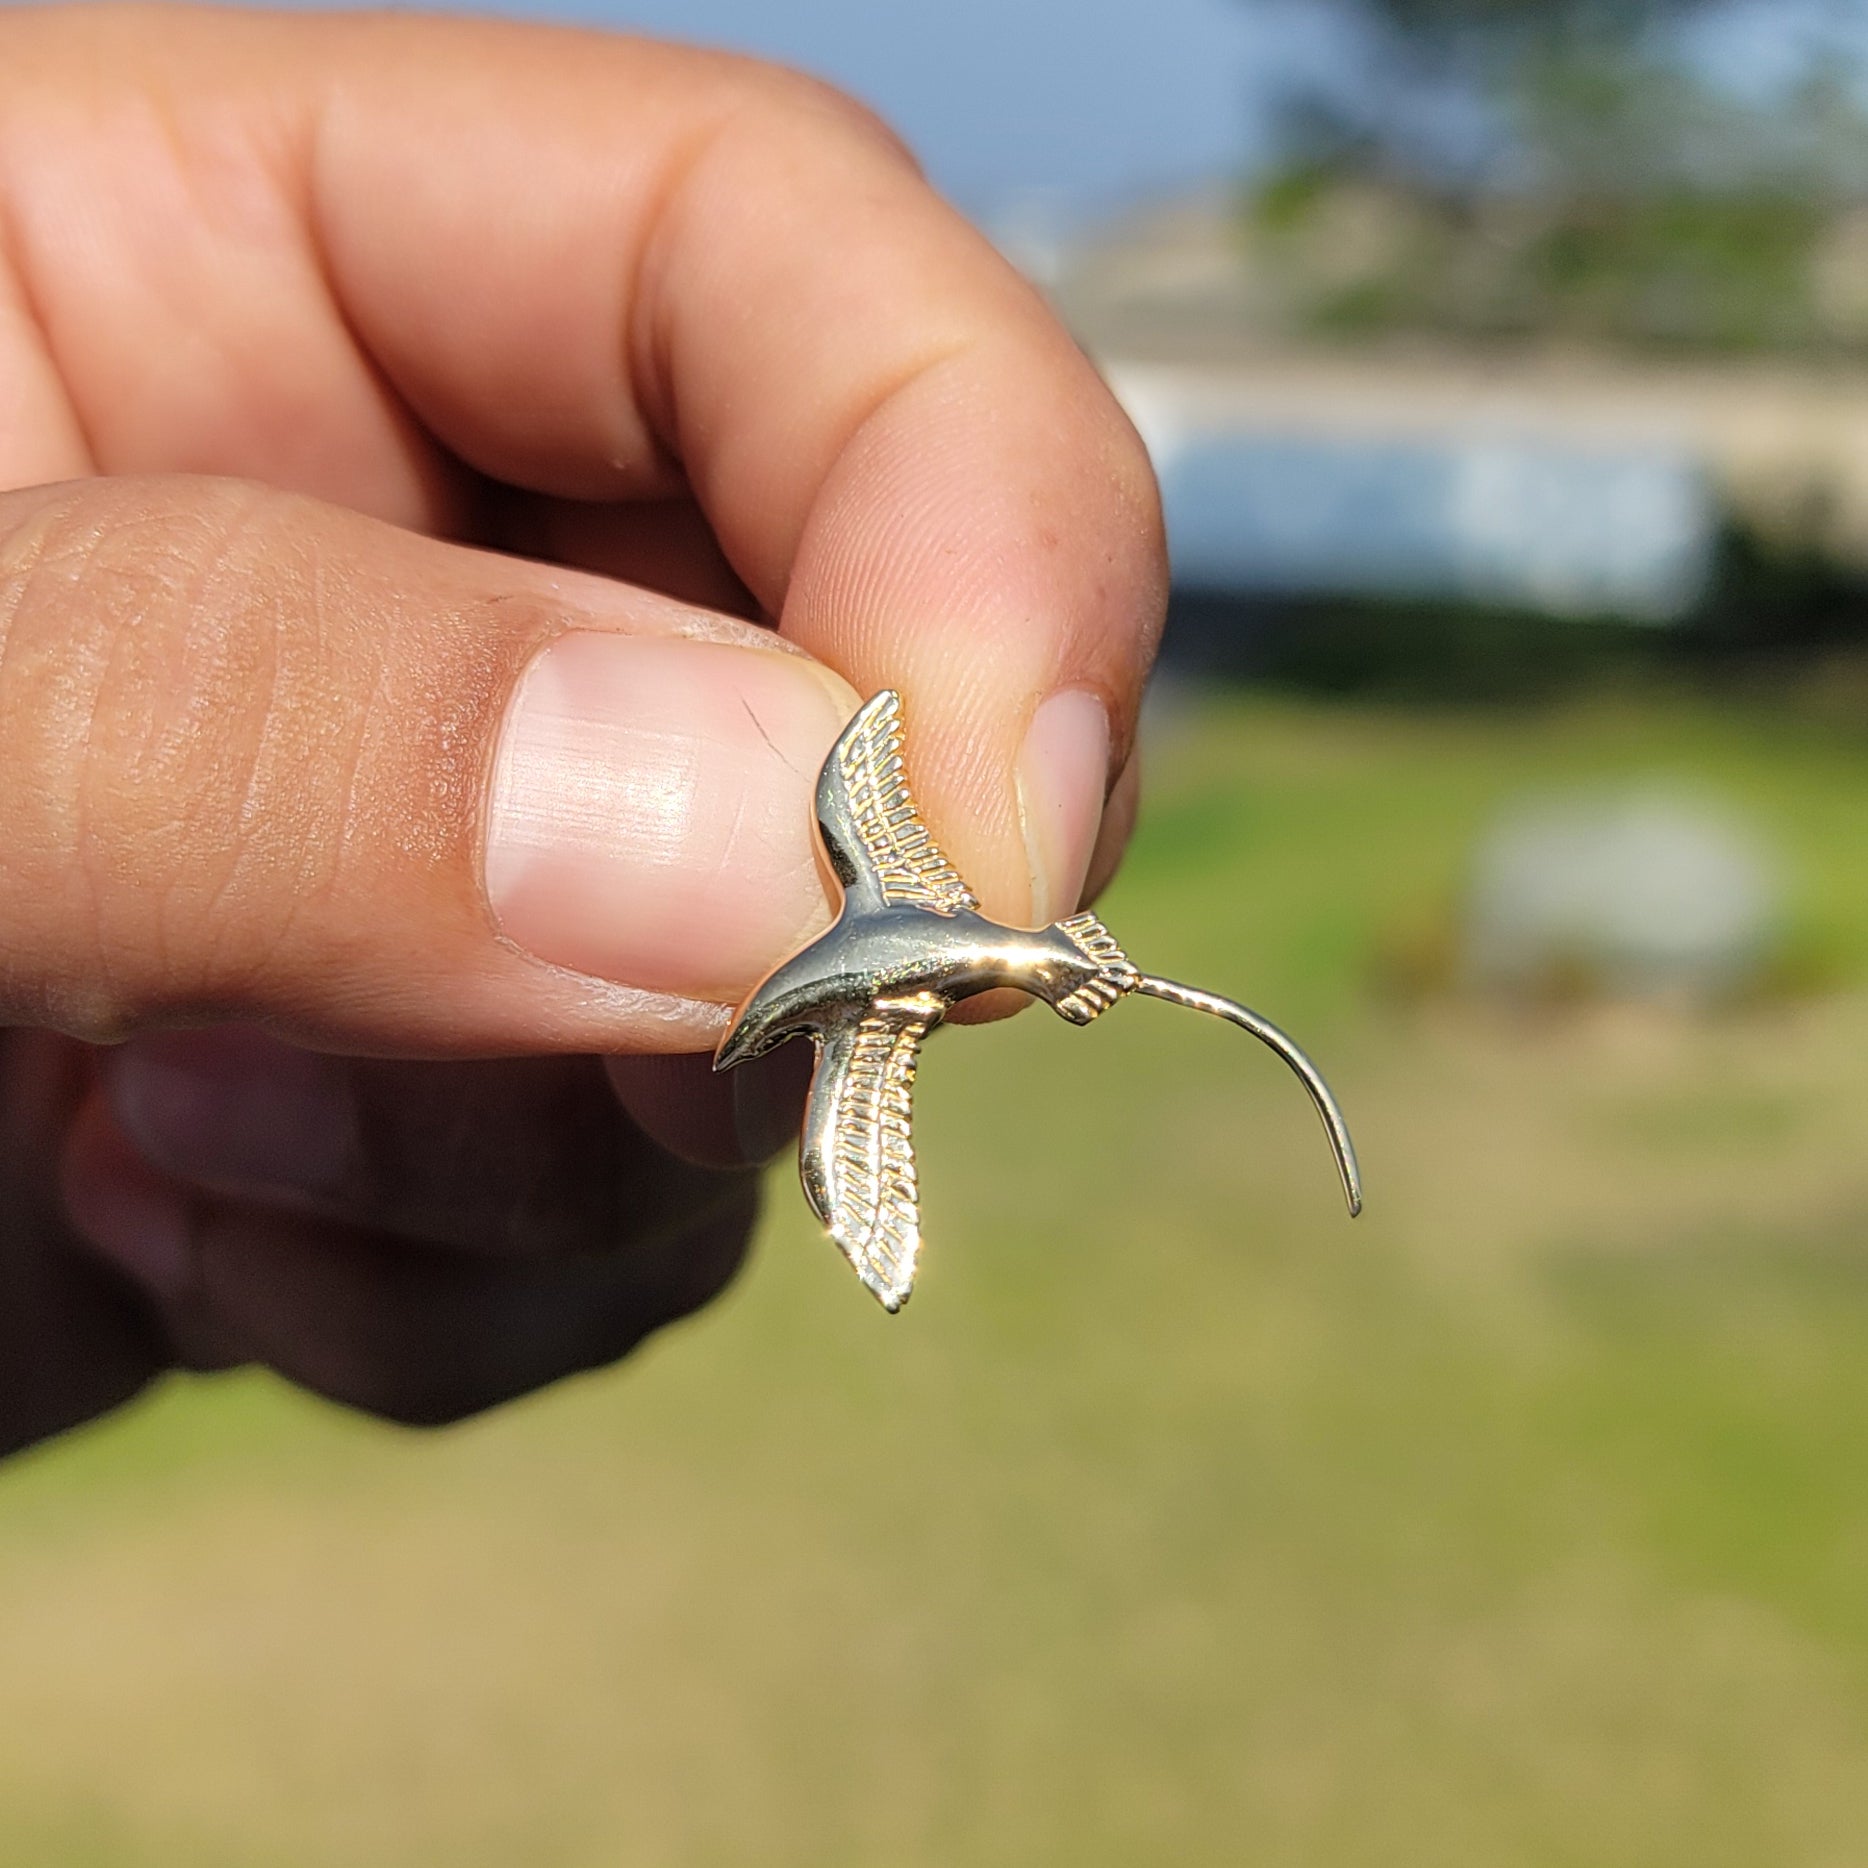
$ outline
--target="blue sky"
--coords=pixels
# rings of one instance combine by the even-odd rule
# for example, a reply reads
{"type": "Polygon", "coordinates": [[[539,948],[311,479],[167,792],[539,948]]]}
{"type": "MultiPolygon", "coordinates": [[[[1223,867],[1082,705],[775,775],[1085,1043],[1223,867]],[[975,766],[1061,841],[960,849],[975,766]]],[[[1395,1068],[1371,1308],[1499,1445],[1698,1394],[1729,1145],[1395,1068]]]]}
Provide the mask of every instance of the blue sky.
{"type": "MultiPolygon", "coordinates": [[[[880,109],[915,146],[939,183],[971,211],[993,218],[1030,199],[1050,199],[1064,218],[1242,169],[1253,157],[1265,99],[1292,72],[1325,72],[1349,50],[1325,0],[923,0],[567,0],[454,0],[510,15],[581,20],[727,46],[795,63],[846,87],[880,109]]],[[[1828,19],[1862,40],[1868,0],[1734,0],[1696,39],[1705,64],[1744,87],[1769,85],[1792,71],[1815,26],[1828,19]]]]}

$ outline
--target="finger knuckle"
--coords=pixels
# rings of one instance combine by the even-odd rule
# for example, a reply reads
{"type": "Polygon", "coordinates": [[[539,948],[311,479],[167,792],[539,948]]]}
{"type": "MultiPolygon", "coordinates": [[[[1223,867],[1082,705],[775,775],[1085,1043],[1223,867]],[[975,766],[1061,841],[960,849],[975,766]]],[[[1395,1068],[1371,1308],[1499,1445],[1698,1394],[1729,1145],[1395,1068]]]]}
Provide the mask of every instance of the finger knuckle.
{"type": "Polygon", "coordinates": [[[752,113],[752,129],[763,140],[774,131],[822,136],[864,144],[871,153],[919,171],[919,164],[908,145],[885,118],[852,94],[823,79],[786,67],[764,66],[757,109],[752,113]]]}
{"type": "Polygon", "coordinates": [[[468,1371],[430,1369],[423,1371],[402,1370],[381,1374],[374,1381],[364,1384],[352,1401],[363,1411],[389,1423],[414,1430],[438,1431],[474,1418],[528,1392],[522,1385],[476,1383],[468,1371]]]}
{"type": "Polygon", "coordinates": [[[472,1419],[601,1361],[615,1361],[628,1352],[644,1332],[637,1323],[601,1358],[584,1359],[557,1344],[534,1355],[516,1355],[514,1344],[501,1340],[499,1322],[490,1319],[483,1328],[438,1337],[426,1331],[394,1353],[385,1352],[354,1373],[342,1398],[375,1417],[412,1429],[441,1429],[472,1419]]]}
{"type": "Polygon", "coordinates": [[[741,1192],[728,1213],[703,1226],[685,1228],[663,1253],[609,1252],[568,1264],[471,1271],[452,1279],[428,1280],[410,1302],[388,1304],[375,1313],[370,1336],[344,1377],[342,1398],[374,1415],[413,1428],[440,1428],[460,1422],[570,1376],[619,1362],[651,1334],[705,1306],[730,1282],[744,1260],[757,1196],[741,1192]]]}
{"type": "Polygon", "coordinates": [[[509,1344],[502,1342],[496,1306],[476,1276],[457,1282],[444,1276],[415,1285],[395,1276],[384,1280],[366,1317],[352,1319],[342,1338],[322,1343],[313,1384],[336,1400],[376,1417],[409,1427],[440,1428],[473,1417],[540,1384],[514,1367],[509,1344]]]}

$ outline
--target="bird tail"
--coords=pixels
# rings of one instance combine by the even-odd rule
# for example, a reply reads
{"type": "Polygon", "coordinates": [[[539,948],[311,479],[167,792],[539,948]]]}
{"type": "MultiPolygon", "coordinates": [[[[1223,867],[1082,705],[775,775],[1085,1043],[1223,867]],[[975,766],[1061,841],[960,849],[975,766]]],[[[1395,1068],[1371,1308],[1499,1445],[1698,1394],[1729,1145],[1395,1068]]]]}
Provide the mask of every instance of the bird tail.
{"type": "Polygon", "coordinates": [[[1057,924],[1081,953],[1100,969],[1096,977],[1058,1002],[1055,1010],[1072,1023],[1086,1026],[1139,985],[1141,975],[1109,930],[1094,914],[1084,913],[1057,924]]]}

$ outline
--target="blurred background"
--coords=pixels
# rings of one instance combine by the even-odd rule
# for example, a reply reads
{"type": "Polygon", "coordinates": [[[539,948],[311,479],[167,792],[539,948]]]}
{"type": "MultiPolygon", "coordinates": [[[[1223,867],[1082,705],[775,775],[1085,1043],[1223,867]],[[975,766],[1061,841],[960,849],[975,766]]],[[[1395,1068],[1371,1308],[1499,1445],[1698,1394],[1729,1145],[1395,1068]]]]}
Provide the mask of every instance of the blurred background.
{"type": "Polygon", "coordinates": [[[756,1263],[722,1304],[629,1364],[435,1439],[363,1425],[251,1375],[191,1382],[0,1472],[0,1860],[53,1865],[867,1868],[1050,1863],[1478,1868],[1842,1868],[1868,1860],[1868,3],[1582,0],[954,0],[914,10],[859,0],[623,0],[560,12],[782,56],[868,97],[1062,309],[1132,411],[1163,473],[1176,561],[1175,613],[1148,724],[1151,802],[1108,919],[1151,965],[1261,1004],[1317,1053],[1358,1128],[1371,1209],[1347,1225],[1313,1115],[1274,1061],[1231,1035],[1138,1002],[1080,1038],[1036,1017],[938,1044],[920,1096],[930,1255],[920,1300],[898,1325],[871,1314],[781,1172],[756,1263]]]}

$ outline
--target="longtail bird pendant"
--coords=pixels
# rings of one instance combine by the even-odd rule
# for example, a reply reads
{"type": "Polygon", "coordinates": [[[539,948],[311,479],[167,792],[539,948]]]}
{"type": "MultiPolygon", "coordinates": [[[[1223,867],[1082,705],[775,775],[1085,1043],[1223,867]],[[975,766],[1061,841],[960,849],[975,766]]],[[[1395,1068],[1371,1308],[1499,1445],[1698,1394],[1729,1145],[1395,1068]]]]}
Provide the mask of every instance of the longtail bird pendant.
{"type": "Polygon", "coordinates": [[[1296,1045],[1268,1021],[1230,1000],[1140,973],[1096,916],[1086,913],[1035,931],[1002,926],[980,915],[976,898],[922,824],[905,779],[901,697],[886,690],[865,704],[839,738],[818,778],[816,814],[825,853],[844,890],[843,910],[830,930],[768,977],[743,1004],[716,1055],[715,1069],[726,1069],[807,1033],[819,1051],[801,1145],[801,1176],[810,1204],[866,1285],[891,1313],[899,1310],[912,1291],[920,1239],[910,1097],[921,1042],[958,1001],[992,989],[1011,988],[1044,1000],[1070,1023],[1088,1025],[1127,994],[1139,992],[1228,1019],[1272,1047],[1299,1076],[1323,1117],[1353,1216],[1361,1210],[1359,1172],[1345,1122],[1327,1084],[1296,1045]]]}

